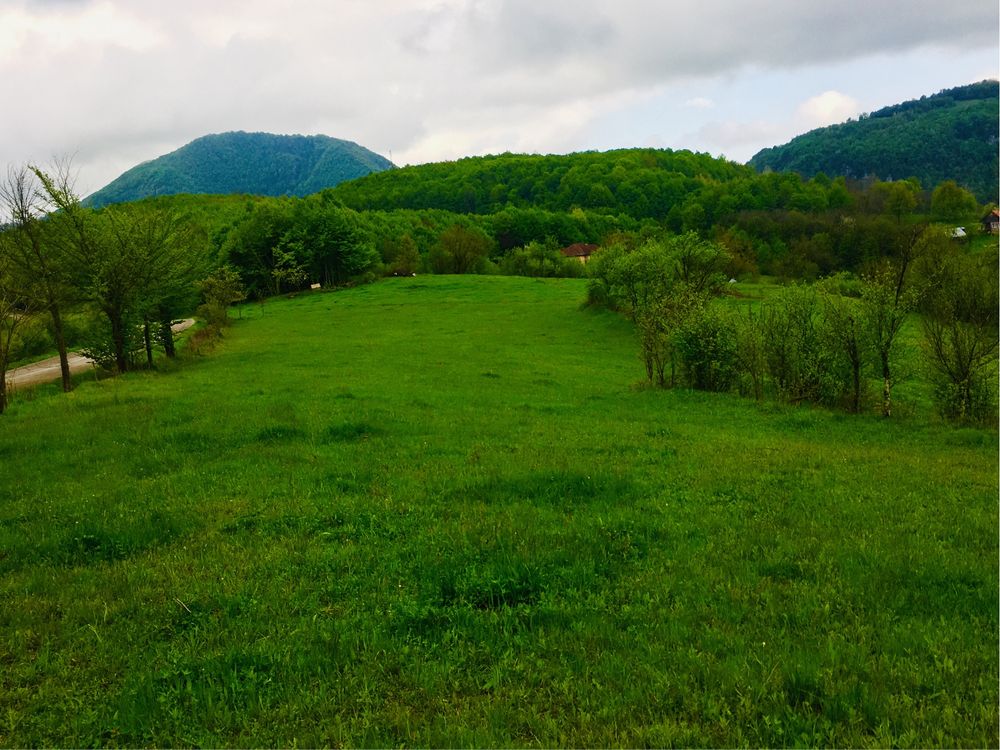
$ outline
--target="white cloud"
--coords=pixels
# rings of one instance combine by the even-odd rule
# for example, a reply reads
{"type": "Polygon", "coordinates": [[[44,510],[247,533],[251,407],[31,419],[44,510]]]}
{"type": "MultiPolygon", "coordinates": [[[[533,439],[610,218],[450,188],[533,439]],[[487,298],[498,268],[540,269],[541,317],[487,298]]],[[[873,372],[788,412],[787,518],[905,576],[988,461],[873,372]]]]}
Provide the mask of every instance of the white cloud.
{"type": "Polygon", "coordinates": [[[830,90],[811,98],[801,104],[796,111],[796,118],[810,129],[821,127],[842,122],[851,117],[855,116],[861,112],[861,106],[858,100],[838,91],[830,90]]]}
{"type": "Polygon", "coordinates": [[[712,108],[716,105],[712,99],[704,97],[695,97],[685,101],[684,106],[688,108],[697,109],[708,109],[712,108]]]}
{"type": "Polygon", "coordinates": [[[710,122],[680,138],[684,143],[699,144],[700,148],[716,155],[723,155],[741,161],[747,159],[748,148],[752,154],[761,143],[770,144],[778,143],[783,139],[787,140],[788,126],[763,120],[749,121],[728,120],[710,122]]]}
{"type": "Polygon", "coordinates": [[[49,54],[57,54],[84,49],[98,49],[109,46],[118,46],[130,50],[144,52],[166,43],[167,37],[158,30],[155,24],[131,14],[108,0],[95,4],[62,6],[50,4],[41,10],[31,10],[26,7],[0,9],[0,61],[9,62],[18,55],[37,57],[49,54]]]}
{"type": "MultiPolygon", "coordinates": [[[[874,54],[931,47],[996,49],[997,7],[981,0],[954,0],[944,14],[936,0],[845,0],[835,5],[786,0],[669,0],[619,0],[613,11],[597,0],[302,0],[285,4],[266,0],[171,0],[64,0],[60,2],[0,0],[0,100],[5,103],[0,125],[0,164],[75,152],[87,175],[80,181],[95,189],[115,176],[125,155],[149,159],[205,133],[236,129],[327,134],[347,138],[401,161],[417,162],[496,150],[561,151],[582,147],[590,122],[671,86],[759,70],[803,70],[874,54]]],[[[677,96],[674,113],[687,119],[713,114],[723,124],[705,125],[704,135],[724,146],[747,135],[719,98],[677,96]]],[[[846,112],[848,100],[823,96],[803,107],[802,117],[812,122],[846,112]]],[[[697,87],[684,96],[711,90],[697,87]]]]}

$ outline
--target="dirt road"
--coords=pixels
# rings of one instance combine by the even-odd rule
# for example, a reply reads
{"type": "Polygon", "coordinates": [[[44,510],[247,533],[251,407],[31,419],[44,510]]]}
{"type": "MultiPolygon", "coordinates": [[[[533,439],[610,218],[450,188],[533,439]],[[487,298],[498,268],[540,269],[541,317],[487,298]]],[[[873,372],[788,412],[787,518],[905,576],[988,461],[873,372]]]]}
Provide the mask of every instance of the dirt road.
{"type": "MultiPolygon", "coordinates": [[[[57,356],[11,370],[7,374],[7,386],[9,391],[15,391],[19,388],[57,380],[61,377],[59,357],[57,356]]],[[[76,373],[83,371],[93,366],[92,361],[77,353],[69,353],[68,360],[71,372],[76,373]]],[[[172,327],[173,332],[178,333],[194,325],[194,319],[187,319],[176,323],[172,327]]]]}

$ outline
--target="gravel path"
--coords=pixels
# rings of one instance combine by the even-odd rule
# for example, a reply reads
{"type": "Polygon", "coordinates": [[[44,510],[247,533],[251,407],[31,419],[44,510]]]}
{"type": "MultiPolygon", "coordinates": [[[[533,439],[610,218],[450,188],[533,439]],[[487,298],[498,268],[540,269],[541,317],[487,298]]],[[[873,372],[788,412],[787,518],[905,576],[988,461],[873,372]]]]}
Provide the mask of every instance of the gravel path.
{"type": "MultiPolygon", "coordinates": [[[[11,370],[7,374],[7,386],[9,391],[15,391],[19,388],[58,380],[61,376],[59,356],[55,356],[38,362],[11,370]]],[[[68,358],[69,366],[72,373],[78,373],[93,366],[92,361],[77,353],[69,353],[68,358]]],[[[187,319],[172,325],[173,333],[178,333],[194,325],[194,319],[187,319]]]]}

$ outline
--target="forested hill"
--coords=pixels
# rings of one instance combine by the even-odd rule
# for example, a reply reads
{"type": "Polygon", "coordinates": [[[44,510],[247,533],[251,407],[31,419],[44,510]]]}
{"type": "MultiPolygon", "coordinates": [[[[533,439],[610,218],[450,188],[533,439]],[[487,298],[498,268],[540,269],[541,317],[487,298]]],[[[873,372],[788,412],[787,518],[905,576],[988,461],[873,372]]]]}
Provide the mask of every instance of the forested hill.
{"type": "Polygon", "coordinates": [[[508,207],[530,207],[553,211],[566,211],[576,208],[623,213],[638,218],[661,218],[700,186],[750,177],[754,172],[745,166],[688,151],[631,149],[605,152],[587,152],[564,155],[502,155],[464,158],[458,161],[418,165],[370,175],[338,186],[333,194],[353,209],[441,209],[461,213],[490,214],[508,207]]]}
{"type": "Polygon", "coordinates": [[[757,170],[794,171],[808,177],[818,173],[856,178],[872,175],[884,180],[918,177],[927,189],[949,178],[974,192],[980,201],[996,201],[998,189],[998,131],[1000,127],[1000,86],[996,80],[945,90],[937,94],[887,107],[844,123],[815,130],[797,137],[787,144],[762,150],[749,161],[757,170]]]}
{"type": "Polygon", "coordinates": [[[87,198],[87,204],[98,207],[111,203],[131,201],[150,196],[184,193],[209,194],[241,193],[272,196],[289,195],[304,196],[369,173],[392,169],[392,163],[381,156],[352,142],[324,136],[280,135],[239,131],[203,136],[175,151],[130,169],[108,185],[87,198]]]}

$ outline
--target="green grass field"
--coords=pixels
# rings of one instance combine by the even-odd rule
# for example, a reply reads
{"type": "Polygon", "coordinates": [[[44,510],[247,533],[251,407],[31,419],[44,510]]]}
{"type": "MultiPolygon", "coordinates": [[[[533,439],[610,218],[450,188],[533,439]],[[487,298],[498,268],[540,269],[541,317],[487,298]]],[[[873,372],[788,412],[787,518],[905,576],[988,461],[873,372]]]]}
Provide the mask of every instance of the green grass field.
{"type": "Polygon", "coordinates": [[[581,309],[584,281],[420,276],[249,307],[214,353],[146,374],[83,384],[66,397],[52,386],[15,401],[0,428],[0,745],[695,746],[996,746],[998,742],[998,447],[996,432],[951,428],[919,414],[889,421],[703,393],[645,389],[631,326],[617,315],[581,309]]]}

